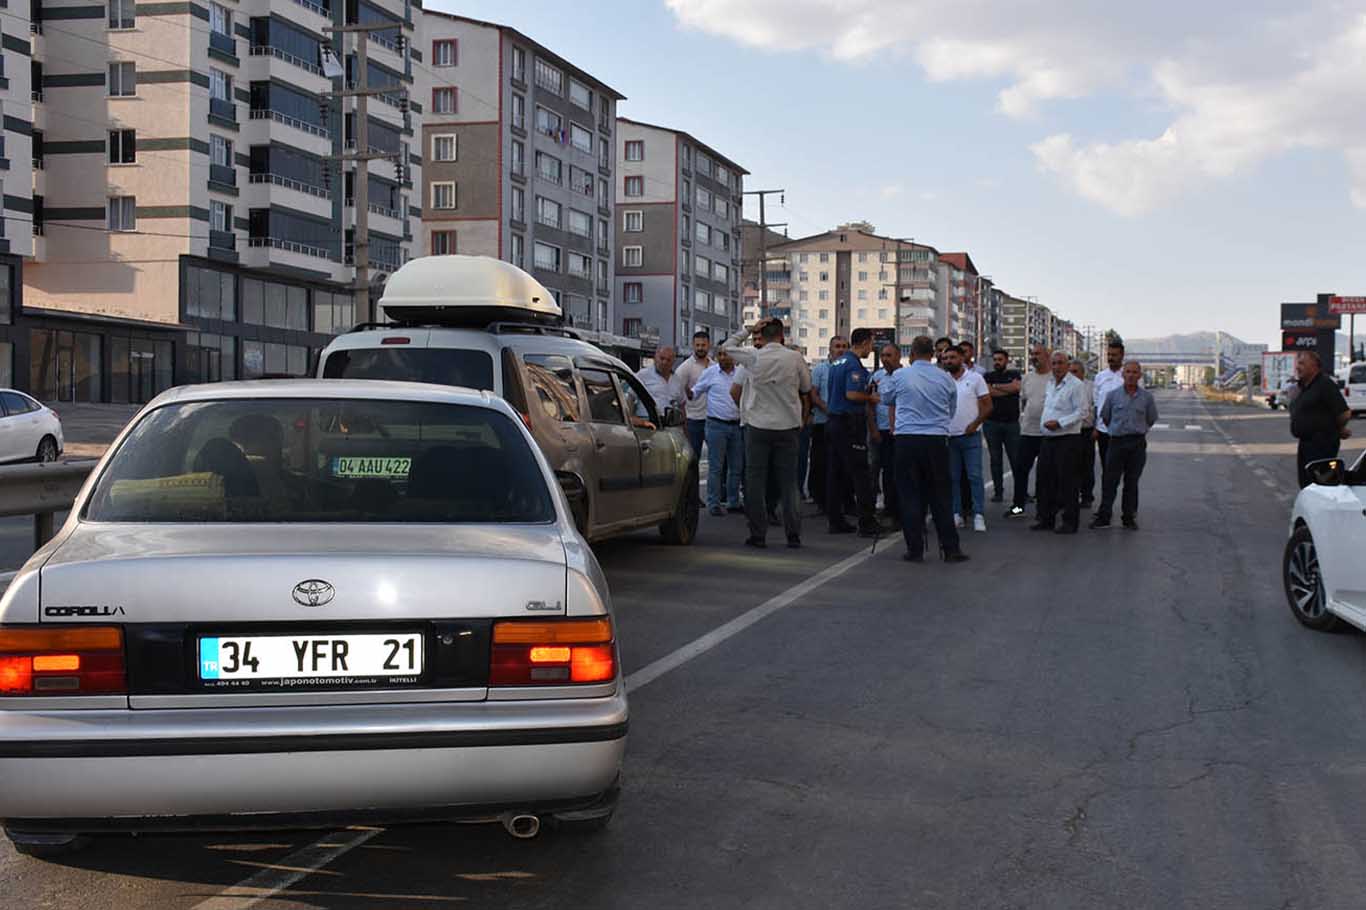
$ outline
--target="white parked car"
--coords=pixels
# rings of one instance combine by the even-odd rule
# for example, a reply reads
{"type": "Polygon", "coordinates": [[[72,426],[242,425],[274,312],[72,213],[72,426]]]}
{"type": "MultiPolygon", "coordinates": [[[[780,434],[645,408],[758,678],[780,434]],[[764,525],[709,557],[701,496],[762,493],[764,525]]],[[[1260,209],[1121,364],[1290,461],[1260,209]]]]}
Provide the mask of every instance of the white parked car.
{"type": "Polygon", "coordinates": [[[1300,492],[1295,503],[1283,563],[1284,584],[1291,611],[1302,624],[1318,631],[1331,631],[1344,621],[1366,631],[1366,563],[1360,557],[1366,550],[1366,453],[1362,454],[1350,470],[1343,458],[1320,461],[1309,466],[1314,482],[1300,492]]]}
{"type": "Polygon", "coordinates": [[[57,414],[25,393],[8,389],[0,389],[0,463],[27,461],[49,462],[56,461],[63,451],[64,441],[62,426],[57,414]]]}

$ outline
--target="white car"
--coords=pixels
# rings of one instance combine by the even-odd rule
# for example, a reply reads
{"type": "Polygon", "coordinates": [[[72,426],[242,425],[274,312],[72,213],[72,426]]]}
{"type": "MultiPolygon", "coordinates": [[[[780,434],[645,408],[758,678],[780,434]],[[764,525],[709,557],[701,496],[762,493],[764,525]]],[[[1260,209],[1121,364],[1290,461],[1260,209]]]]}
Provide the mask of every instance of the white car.
{"type": "Polygon", "coordinates": [[[1291,610],[1303,625],[1319,631],[1332,631],[1344,621],[1366,631],[1366,564],[1360,557],[1366,550],[1366,453],[1362,454],[1350,470],[1342,458],[1319,461],[1309,467],[1315,482],[1300,492],[1295,503],[1283,563],[1284,586],[1291,610]]]}
{"type": "Polygon", "coordinates": [[[65,447],[61,423],[56,413],[25,393],[9,389],[0,389],[0,464],[24,461],[51,462],[57,460],[65,447]]]}

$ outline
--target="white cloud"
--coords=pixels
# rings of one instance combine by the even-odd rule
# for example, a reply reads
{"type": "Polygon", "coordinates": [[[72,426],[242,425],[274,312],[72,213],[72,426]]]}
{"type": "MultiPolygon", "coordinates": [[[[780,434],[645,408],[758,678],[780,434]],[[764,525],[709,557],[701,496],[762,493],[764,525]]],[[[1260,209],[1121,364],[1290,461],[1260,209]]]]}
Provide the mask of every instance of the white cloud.
{"type": "Polygon", "coordinates": [[[905,190],[904,184],[894,183],[883,186],[879,190],[879,195],[882,200],[891,200],[903,194],[905,190]]]}
{"type": "Polygon", "coordinates": [[[1169,202],[1207,181],[1241,175],[1272,157],[1300,149],[1326,150],[1345,156],[1353,205],[1366,208],[1366,57],[1366,16],[1359,3],[1336,0],[1247,0],[1192,4],[1184,0],[1151,0],[1144,4],[1117,5],[1105,0],[1055,0],[1009,5],[989,0],[665,0],[681,24],[772,51],[817,50],[841,61],[860,62],[891,54],[910,54],[931,81],[989,80],[999,84],[998,109],[1008,117],[1028,118],[1052,101],[1124,94],[1160,105],[1171,117],[1159,134],[1105,141],[1067,133],[1048,136],[1030,147],[1039,166],[1076,193],[1123,215],[1139,215],[1169,202]]]}

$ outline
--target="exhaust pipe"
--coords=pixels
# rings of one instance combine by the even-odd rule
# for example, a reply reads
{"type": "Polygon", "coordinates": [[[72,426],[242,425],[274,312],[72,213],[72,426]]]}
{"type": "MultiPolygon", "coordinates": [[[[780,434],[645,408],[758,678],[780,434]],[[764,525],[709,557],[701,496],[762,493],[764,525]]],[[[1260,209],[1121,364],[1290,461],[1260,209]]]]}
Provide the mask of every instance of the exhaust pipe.
{"type": "Polygon", "coordinates": [[[541,825],[541,820],[537,815],[509,812],[501,815],[500,820],[507,833],[516,839],[533,839],[538,835],[541,825]]]}

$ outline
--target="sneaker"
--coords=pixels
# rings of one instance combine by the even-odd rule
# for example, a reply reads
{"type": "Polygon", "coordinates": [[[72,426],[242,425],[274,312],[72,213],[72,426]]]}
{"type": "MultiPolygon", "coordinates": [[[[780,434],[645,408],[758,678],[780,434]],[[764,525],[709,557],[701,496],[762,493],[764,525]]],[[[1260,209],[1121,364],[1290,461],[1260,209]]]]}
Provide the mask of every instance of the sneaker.
{"type": "Polygon", "coordinates": [[[1013,518],[1023,518],[1026,514],[1026,510],[1020,506],[1013,506],[1004,513],[1003,517],[1008,519],[1013,518]]]}
{"type": "Polygon", "coordinates": [[[957,529],[962,529],[965,527],[965,523],[961,515],[954,515],[954,527],[957,529]]]}
{"type": "Polygon", "coordinates": [[[1135,519],[1130,518],[1128,519],[1122,519],[1122,525],[1126,530],[1135,531],[1139,530],[1139,526],[1137,524],[1135,519]]]}
{"type": "Polygon", "coordinates": [[[1107,529],[1111,527],[1111,522],[1109,518],[1106,518],[1097,516],[1090,522],[1089,527],[1091,529],[1107,529]]]}
{"type": "Polygon", "coordinates": [[[942,554],[942,560],[947,563],[961,563],[969,560],[968,555],[960,551],[946,552],[942,554]]]}
{"type": "Polygon", "coordinates": [[[915,563],[924,563],[924,553],[915,553],[907,551],[902,557],[904,561],[915,563]]]}
{"type": "Polygon", "coordinates": [[[973,518],[973,530],[976,532],[986,532],[986,525],[984,515],[980,514],[976,514],[973,518]]]}
{"type": "Polygon", "coordinates": [[[744,542],[746,546],[761,549],[766,548],[767,545],[765,540],[759,537],[749,536],[744,542]]]}

